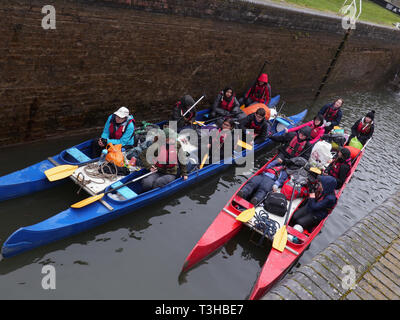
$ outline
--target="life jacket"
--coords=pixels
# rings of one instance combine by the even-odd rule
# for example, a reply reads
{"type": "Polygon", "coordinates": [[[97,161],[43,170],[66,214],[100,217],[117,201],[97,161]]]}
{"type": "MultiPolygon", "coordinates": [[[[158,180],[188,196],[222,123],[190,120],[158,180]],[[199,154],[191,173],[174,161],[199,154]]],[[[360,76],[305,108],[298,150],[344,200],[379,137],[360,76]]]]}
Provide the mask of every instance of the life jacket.
{"type": "Polygon", "coordinates": [[[174,144],[170,144],[168,149],[165,144],[161,146],[159,154],[157,158],[157,162],[154,164],[159,168],[165,169],[174,167],[178,164],[177,161],[177,150],[174,144]]]}
{"type": "Polygon", "coordinates": [[[223,109],[227,110],[227,111],[231,112],[232,108],[233,108],[235,100],[235,94],[233,94],[230,101],[226,101],[225,98],[223,90],[222,93],[221,91],[222,99],[220,103],[220,107],[223,109]]]}
{"type": "Polygon", "coordinates": [[[280,173],[283,168],[283,166],[273,166],[275,167],[268,168],[264,170],[265,171],[263,172],[270,173],[274,174],[276,179],[279,177],[280,173]]]}
{"type": "Polygon", "coordinates": [[[258,125],[255,120],[255,115],[251,121],[249,128],[250,129],[254,129],[254,132],[255,134],[259,134],[261,132],[262,124],[263,121],[261,121],[258,125]]]}
{"type": "Polygon", "coordinates": [[[345,162],[339,161],[337,160],[333,162],[329,169],[328,174],[336,178],[339,176],[340,169],[343,164],[346,163],[350,166],[348,167],[351,168],[351,158],[349,158],[344,161],[345,162]]]}
{"type": "Polygon", "coordinates": [[[305,147],[307,140],[300,141],[298,138],[297,134],[290,142],[288,147],[285,149],[286,153],[290,155],[291,157],[295,157],[299,156],[305,147]]]}
{"type": "Polygon", "coordinates": [[[318,135],[320,128],[320,126],[315,126],[314,121],[311,126],[311,133],[310,135],[312,139],[316,138],[318,135]]]}
{"type": "Polygon", "coordinates": [[[327,109],[323,115],[326,121],[331,121],[337,118],[337,114],[340,108],[334,109],[332,105],[330,105],[327,109]]]}
{"type": "Polygon", "coordinates": [[[257,83],[251,90],[249,96],[249,98],[253,100],[253,101],[262,102],[266,101],[268,102],[270,98],[269,94],[268,85],[266,84],[262,86],[259,86],[257,83]]]}
{"type": "Polygon", "coordinates": [[[357,129],[358,132],[364,134],[368,134],[370,131],[372,126],[372,122],[369,123],[364,125],[364,119],[362,119],[359,123],[357,129]]]}
{"type": "Polygon", "coordinates": [[[111,139],[121,139],[126,130],[130,123],[133,123],[135,126],[135,122],[134,118],[132,118],[130,119],[118,126],[115,121],[115,117],[114,114],[110,122],[109,129],[109,134],[111,139]]]}

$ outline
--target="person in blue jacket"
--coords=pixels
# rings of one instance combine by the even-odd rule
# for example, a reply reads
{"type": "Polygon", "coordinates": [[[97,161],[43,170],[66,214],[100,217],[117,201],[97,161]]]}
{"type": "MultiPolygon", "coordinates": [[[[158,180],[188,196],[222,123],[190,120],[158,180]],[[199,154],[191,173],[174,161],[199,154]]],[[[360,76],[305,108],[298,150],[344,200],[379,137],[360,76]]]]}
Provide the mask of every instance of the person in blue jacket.
{"type": "Polygon", "coordinates": [[[109,116],[105,125],[102,133],[101,138],[94,140],[92,146],[93,156],[99,156],[102,150],[106,147],[108,143],[112,143],[114,145],[120,144],[126,149],[133,147],[134,143],[134,136],[135,122],[134,118],[126,107],[120,107],[119,109],[109,116]]]}
{"type": "Polygon", "coordinates": [[[331,176],[319,176],[318,178],[319,182],[317,184],[316,190],[310,190],[309,197],[306,204],[295,212],[289,223],[290,226],[293,226],[297,224],[302,226],[302,227],[310,232],[328,215],[330,209],[334,207],[337,201],[335,193],[335,189],[337,183],[335,178],[331,176]]]}
{"type": "Polygon", "coordinates": [[[271,162],[264,170],[262,173],[250,179],[243,187],[238,193],[237,195],[246,200],[250,199],[250,202],[255,205],[264,199],[268,192],[272,191],[277,192],[278,188],[283,185],[284,181],[289,177],[286,171],[286,167],[280,164],[275,165],[271,162]]]}
{"type": "Polygon", "coordinates": [[[325,123],[325,133],[329,133],[334,127],[335,126],[339,126],[342,116],[342,112],[341,107],[343,104],[343,100],[344,99],[340,98],[333,103],[329,103],[323,106],[319,112],[317,113],[323,116],[326,122],[325,123]]]}

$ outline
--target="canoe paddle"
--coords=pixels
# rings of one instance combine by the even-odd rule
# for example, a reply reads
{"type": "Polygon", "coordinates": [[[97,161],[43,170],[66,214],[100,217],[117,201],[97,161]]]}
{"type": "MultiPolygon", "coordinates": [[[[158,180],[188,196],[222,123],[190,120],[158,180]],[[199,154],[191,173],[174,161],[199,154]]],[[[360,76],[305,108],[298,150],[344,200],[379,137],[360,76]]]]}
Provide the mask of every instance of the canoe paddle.
{"type": "Polygon", "coordinates": [[[80,167],[97,161],[100,160],[97,158],[95,159],[90,160],[92,161],[87,162],[77,165],[59,165],[45,171],[44,172],[49,181],[53,182],[54,181],[60,180],[70,176],[80,167]]]}
{"type": "Polygon", "coordinates": [[[298,181],[294,181],[294,184],[290,202],[288,210],[283,226],[278,230],[274,236],[272,247],[277,250],[281,252],[285,249],[287,241],[287,233],[286,226],[289,218],[295,190],[298,181]]]}
{"type": "Polygon", "coordinates": [[[115,188],[113,188],[107,191],[102,193],[85,199],[70,206],[73,208],[81,208],[88,205],[101,199],[107,194],[115,191],[127,185],[142,179],[152,174],[153,174],[153,172],[149,172],[137,178],[127,182],[115,188]]]}

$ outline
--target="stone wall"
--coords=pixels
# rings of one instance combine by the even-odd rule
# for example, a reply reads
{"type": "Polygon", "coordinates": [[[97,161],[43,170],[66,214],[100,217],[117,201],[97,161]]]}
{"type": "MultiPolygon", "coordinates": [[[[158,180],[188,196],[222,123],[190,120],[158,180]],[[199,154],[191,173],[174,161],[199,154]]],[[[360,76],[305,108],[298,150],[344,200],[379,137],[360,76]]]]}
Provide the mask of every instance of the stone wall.
{"type": "MultiPolygon", "coordinates": [[[[339,19],[279,9],[257,4],[233,0],[158,0],[154,1],[118,0],[101,1],[55,0],[51,1],[25,0],[1,0],[0,8],[0,144],[5,145],[67,133],[77,129],[102,127],[108,114],[121,105],[127,105],[138,119],[156,121],[170,116],[173,103],[181,96],[188,93],[197,98],[206,93],[209,104],[220,89],[230,84],[240,95],[253,80],[265,60],[270,61],[266,68],[274,94],[280,94],[286,101],[313,98],[345,32],[339,19]],[[49,4],[56,8],[56,30],[45,30],[41,27],[42,7],[49,4]]],[[[387,81],[400,63],[400,32],[359,23],[348,41],[338,64],[321,96],[348,90],[369,90],[387,81]]]]}

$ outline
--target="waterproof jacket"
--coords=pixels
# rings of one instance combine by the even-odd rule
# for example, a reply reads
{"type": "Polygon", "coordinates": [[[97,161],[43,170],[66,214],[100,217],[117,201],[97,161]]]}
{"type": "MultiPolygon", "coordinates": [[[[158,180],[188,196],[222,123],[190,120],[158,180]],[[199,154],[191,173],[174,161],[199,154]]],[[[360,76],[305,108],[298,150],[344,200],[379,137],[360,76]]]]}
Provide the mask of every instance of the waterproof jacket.
{"type": "Polygon", "coordinates": [[[312,120],[296,127],[292,128],[289,129],[288,132],[293,132],[297,131],[302,128],[306,126],[312,127],[311,128],[311,129],[316,131],[316,136],[311,138],[310,143],[313,144],[319,140],[325,132],[324,126],[323,125],[316,127],[314,127],[314,120],[312,120]]]}
{"type": "Polygon", "coordinates": [[[326,172],[331,176],[332,176],[336,179],[336,183],[337,183],[336,189],[340,189],[345,181],[350,171],[351,167],[348,163],[351,163],[351,158],[350,156],[347,160],[340,158],[336,159],[326,168],[326,172]],[[334,165],[339,166],[338,172],[336,173],[334,169],[335,169],[334,165]]]}
{"type": "Polygon", "coordinates": [[[256,120],[255,113],[253,113],[249,115],[241,122],[241,129],[254,129],[254,133],[258,135],[257,136],[254,141],[255,145],[261,143],[266,140],[267,137],[270,130],[270,123],[264,117],[262,121],[258,123],[256,120]]]}
{"type": "Polygon", "coordinates": [[[130,121],[134,117],[131,115],[128,116],[127,121],[126,121],[118,126],[115,122],[116,128],[117,131],[120,126],[126,126],[125,130],[123,133],[122,137],[119,139],[111,139],[110,136],[110,130],[109,130],[111,122],[114,122],[115,117],[112,113],[108,118],[103,130],[101,137],[107,140],[107,143],[112,143],[113,145],[122,144],[122,146],[133,146],[134,144],[134,122],[130,121]]]}
{"type": "Polygon", "coordinates": [[[193,98],[189,95],[184,95],[175,105],[173,111],[172,120],[177,121],[178,121],[177,125],[178,129],[179,129],[183,127],[187,124],[184,119],[185,117],[186,118],[188,122],[194,121],[196,116],[196,107],[192,108],[190,112],[187,113],[183,119],[183,116],[189,108],[190,109],[195,102],[193,98]]]}
{"type": "Polygon", "coordinates": [[[319,199],[313,198],[309,198],[307,204],[307,212],[318,218],[320,220],[324,219],[328,214],[328,210],[334,207],[336,203],[337,199],[335,193],[336,183],[336,179],[331,176],[320,176],[319,178],[321,182],[323,190],[322,195],[319,199]]]}
{"type": "MultiPolygon", "coordinates": [[[[335,119],[330,120],[328,119],[324,119],[328,122],[331,122],[331,126],[339,126],[342,116],[342,111],[340,107],[336,115],[335,119]]],[[[328,109],[328,108],[333,107],[334,103],[329,103],[325,105],[324,105],[318,113],[324,116],[324,115],[328,109]]]]}
{"type": "MultiPolygon", "coordinates": [[[[159,156],[158,151],[161,150],[160,146],[160,142],[156,141],[158,142],[153,143],[150,147],[142,152],[139,157],[141,162],[146,169],[150,170],[151,166],[156,164],[157,158],[159,156]],[[154,163],[152,163],[148,162],[146,156],[148,150],[152,154],[148,156],[153,156],[155,157],[153,161],[150,161],[154,163]]],[[[176,148],[178,159],[177,163],[178,162],[175,166],[171,167],[168,168],[167,166],[162,168],[157,168],[159,173],[166,174],[177,175],[178,171],[178,165],[180,169],[180,175],[182,176],[186,176],[187,174],[187,170],[186,165],[181,163],[179,160],[179,155],[183,152],[182,147],[179,141],[177,141],[176,144],[176,148]]]]}
{"type": "Polygon", "coordinates": [[[358,131],[359,126],[361,122],[362,122],[364,118],[361,118],[355,122],[351,129],[351,137],[357,137],[357,138],[363,145],[367,142],[366,141],[372,137],[374,130],[374,122],[372,122],[371,126],[369,131],[365,133],[358,131]]]}

